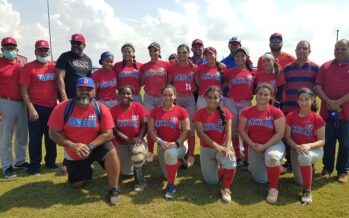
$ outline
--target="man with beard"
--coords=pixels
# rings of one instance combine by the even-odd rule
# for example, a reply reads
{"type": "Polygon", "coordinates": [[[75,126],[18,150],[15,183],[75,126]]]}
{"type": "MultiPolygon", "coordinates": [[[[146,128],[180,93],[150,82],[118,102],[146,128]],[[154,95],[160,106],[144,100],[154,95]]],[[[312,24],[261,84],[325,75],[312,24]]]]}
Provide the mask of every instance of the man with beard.
{"type": "MultiPolygon", "coordinates": [[[[200,39],[196,39],[192,41],[192,45],[191,50],[193,52],[193,56],[189,58],[192,63],[198,65],[205,64],[206,62],[204,56],[203,58],[204,45],[202,40],[200,39]]],[[[194,95],[195,103],[196,104],[198,97],[198,88],[196,84],[196,89],[193,94],[194,95]]]]}
{"type": "MultiPolygon", "coordinates": [[[[287,65],[295,61],[295,57],[285,52],[283,52],[281,51],[283,44],[283,38],[281,34],[279,33],[275,33],[270,36],[270,42],[269,46],[274,57],[276,62],[280,65],[282,71],[286,65],[287,65]]],[[[260,57],[258,61],[257,68],[257,72],[263,71],[262,57],[260,57]]]]}
{"type": "Polygon", "coordinates": [[[78,79],[82,77],[91,77],[92,69],[92,64],[91,60],[87,55],[83,53],[84,48],[86,47],[85,38],[82,34],[77,33],[72,35],[71,40],[71,50],[60,55],[57,61],[56,66],[56,73],[58,89],[60,95],[61,101],[67,100],[75,97],[75,85],[78,79]]]}
{"type": "Polygon", "coordinates": [[[119,204],[119,193],[118,184],[120,169],[120,165],[116,150],[110,140],[114,137],[112,131],[114,127],[112,116],[108,108],[102,104],[95,101],[95,85],[92,79],[87,77],[83,77],[77,80],[76,89],[76,97],[70,100],[61,103],[55,107],[48,121],[49,131],[50,138],[58,144],[64,147],[65,152],[64,155],[68,173],[68,182],[75,188],[81,188],[88,180],[92,178],[92,169],[91,165],[94,161],[98,161],[105,169],[108,179],[108,201],[113,205],[119,204]]]}

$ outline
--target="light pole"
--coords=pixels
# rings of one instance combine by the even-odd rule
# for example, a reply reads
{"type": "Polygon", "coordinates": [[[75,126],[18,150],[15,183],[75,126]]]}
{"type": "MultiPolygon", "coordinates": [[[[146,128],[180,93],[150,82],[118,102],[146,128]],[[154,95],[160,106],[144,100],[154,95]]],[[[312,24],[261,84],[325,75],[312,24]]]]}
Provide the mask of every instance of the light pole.
{"type": "Polygon", "coordinates": [[[49,37],[51,48],[51,53],[50,51],[51,57],[51,61],[53,61],[53,47],[51,37],[51,32],[50,17],[49,2],[49,0],[47,0],[47,5],[48,21],[49,33],[49,37]]]}
{"type": "Polygon", "coordinates": [[[336,42],[338,42],[339,31],[341,31],[337,29],[336,32],[337,30],[336,38],[336,42]]]}

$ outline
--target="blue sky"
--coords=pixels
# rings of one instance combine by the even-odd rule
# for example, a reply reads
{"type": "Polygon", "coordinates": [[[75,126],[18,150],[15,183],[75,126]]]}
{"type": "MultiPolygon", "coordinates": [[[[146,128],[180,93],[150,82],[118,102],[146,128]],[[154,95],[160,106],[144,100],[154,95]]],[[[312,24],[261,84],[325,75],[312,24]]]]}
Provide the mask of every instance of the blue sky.
{"type": "MultiPolygon", "coordinates": [[[[87,40],[86,54],[92,58],[94,64],[97,65],[100,54],[107,50],[114,52],[117,61],[121,60],[120,47],[126,42],[132,42],[136,48],[136,56],[139,61],[146,62],[149,58],[146,47],[153,41],[159,42],[162,47],[162,56],[166,58],[171,53],[175,52],[178,45],[182,43],[190,44],[193,39],[198,38],[203,39],[205,46],[213,46],[217,49],[219,59],[225,56],[229,53],[227,46],[229,38],[235,35],[241,37],[243,46],[249,48],[253,62],[257,63],[257,58],[269,49],[268,42],[269,35],[277,31],[284,35],[284,45],[283,50],[294,55],[294,48],[299,40],[309,40],[312,46],[311,59],[320,64],[333,58],[333,51],[336,35],[336,29],[340,30],[340,38],[349,38],[349,29],[348,20],[349,2],[342,0],[333,1],[313,0],[294,1],[260,0],[237,0],[233,1],[223,0],[203,0],[199,1],[183,0],[130,0],[126,1],[116,0],[49,0],[50,2],[53,54],[55,60],[63,52],[69,50],[69,38],[74,33],[79,32],[85,35],[87,40]]],[[[20,52],[31,60],[35,59],[33,49],[35,41],[39,39],[48,39],[48,25],[46,0],[0,0],[0,14],[5,17],[0,24],[0,36],[14,36],[18,41],[20,52]]]]}

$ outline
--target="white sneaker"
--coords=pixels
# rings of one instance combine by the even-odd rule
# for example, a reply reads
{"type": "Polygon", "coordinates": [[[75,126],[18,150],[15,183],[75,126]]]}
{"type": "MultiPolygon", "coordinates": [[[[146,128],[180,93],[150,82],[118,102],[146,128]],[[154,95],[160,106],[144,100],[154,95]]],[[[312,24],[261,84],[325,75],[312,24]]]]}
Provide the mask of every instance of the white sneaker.
{"type": "Polygon", "coordinates": [[[310,190],[303,190],[302,196],[301,199],[301,204],[305,205],[307,204],[311,204],[313,200],[312,199],[312,194],[310,190]]]}
{"type": "Polygon", "coordinates": [[[150,151],[147,155],[147,161],[148,163],[153,162],[154,158],[154,157],[153,153],[150,153],[150,151]]]}
{"type": "Polygon", "coordinates": [[[231,201],[231,193],[230,189],[226,188],[225,189],[221,189],[222,199],[223,202],[226,203],[230,203],[231,201]]]}
{"type": "Polygon", "coordinates": [[[268,192],[268,197],[267,195],[266,201],[271,204],[273,204],[277,202],[278,194],[278,190],[274,188],[270,188],[268,192]]]}

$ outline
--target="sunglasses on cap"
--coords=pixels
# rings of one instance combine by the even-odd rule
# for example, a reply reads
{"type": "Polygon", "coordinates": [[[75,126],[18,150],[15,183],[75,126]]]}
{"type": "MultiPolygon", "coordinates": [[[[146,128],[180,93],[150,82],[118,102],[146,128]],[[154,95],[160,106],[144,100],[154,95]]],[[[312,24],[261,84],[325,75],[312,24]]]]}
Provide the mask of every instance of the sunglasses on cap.
{"type": "Polygon", "coordinates": [[[270,38],[270,43],[281,43],[282,41],[282,39],[278,38],[272,38],[271,40],[270,38]]]}
{"type": "Polygon", "coordinates": [[[71,45],[81,46],[83,43],[84,42],[78,41],[71,41],[71,45]]]}

